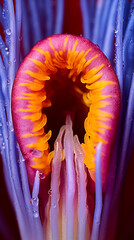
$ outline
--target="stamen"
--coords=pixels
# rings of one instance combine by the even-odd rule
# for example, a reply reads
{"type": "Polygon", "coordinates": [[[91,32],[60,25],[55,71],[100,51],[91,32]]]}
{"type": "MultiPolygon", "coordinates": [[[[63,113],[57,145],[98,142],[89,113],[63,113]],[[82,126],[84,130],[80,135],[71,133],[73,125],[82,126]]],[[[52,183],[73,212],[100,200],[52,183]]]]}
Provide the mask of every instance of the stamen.
{"type": "Polygon", "coordinates": [[[75,161],[77,172],[77,176],[78,194],[78,231],[78,240],[85,240],[86,238],[87,218],[88,214],[87,207],[87,192],[86,188],[87,182],[87,178],[84,165],[83,163],[84,155],[83,149],[81,147],[77,136],[74,136],[74,145],[75,161]]]}
{"type": "Polygon", "coordinates": [[[95,189],[96,193],[95,206],[94,218],[93,223],[93,227],[92,231],[91,240],[97,240],[99,235],[99,231],[100,221],[102,209],[102,187],[101,170],[101,152],[102,144],[101,141],[97,147],[96,162],[96,167],[95,174],[96,182],[95,189]]]}
{"type": "MultiPolygon", "coordinates": [[[[62,138],[65,130],[65,126],[63,126],[60,130],[60,131],[54,145],[54,155],[52,169],[52,174],[51,187],[52,191],[51,202],[51,225],[52,239],[60,239],[59,236],[59,207],[60,189],[59,191],[60,183],[60,173],[61,169],[62,149],[62,138]]],[[[65,219],[64,220],[65,222],[65,219]]]]}
{"type": "Polygon", "coordinates": [[[33,214],[34,218],[38,218],[39,216],[39,201],[38,197],[39,191],[39,183],[40,185],[39,173],[40,172],[36,171],[35,179],[32,193],[32,197],[31,201],[33,212],[33,214]]]}
{"type": "Polygon", "coordinates": [[[67,180],[67,204],[66,208],[67,220],[67,226],[66,239],[74,240],[74,205],[75,187],[75,173],[73,161],[73,139],[72,124],[71,120],[69,116],[67,116],[66,121],[66,130],[64,138],[64,145],[66,162],[67,180]]]}

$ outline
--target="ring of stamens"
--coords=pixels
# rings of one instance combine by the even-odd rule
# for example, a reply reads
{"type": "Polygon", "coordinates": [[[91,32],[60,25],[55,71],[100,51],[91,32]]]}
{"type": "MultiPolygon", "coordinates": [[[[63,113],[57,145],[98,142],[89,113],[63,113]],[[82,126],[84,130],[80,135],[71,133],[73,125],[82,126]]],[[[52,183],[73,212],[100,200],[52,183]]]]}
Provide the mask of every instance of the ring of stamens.
{"type": "Polygon", "coordinates": [[[68,69],[68,77],[75,83],[77,77],[79,74],[81,83],[85,85],[87,92],[82,92],[83,99],[84,103],[89,107],[89,111],[85,120],[84,126],[85,130],[84,143],[81,143],[85,153],[85,157],[84,161],[86,165],[89,169],[94,171],[95,167],[95,161],[96,145],[101,141],[103,145],[109,143],[104,139],[105,131],[111,128],[109,122],[111,118],[114,118],[113,114],[110,113],[103,110],[104,107],[111,104],[109,99],[114,96],[103,94],[103,90],[105,86],[111,85],[116,83],[111,80],[103,80],[103,73],[98,73],[104,68],[104,63],[98,66],[90,69],[90,65],[94,60],[98,58],[97,54],[88,60],[85,58],[92,49],[84,50],[80,52],[76,50],[78,43],[77,39],[74,44],[72,49],[66,50],[67,43],[70,37],[65,37],[63,49],[57,51],[52,44],[52,40],[53,39],[49,38],[49,44],[53,52],[53,54],[40,48],[34,48],[34,50],[38,52],[38,54],[45,56],[45,60],[46,61],[42,62],[33,58],[28,58],[35,65],[36,71],[27,70],[24,72],[32,78],[32,80],[27,80],[23,83],[20,83],[19,85],[27,88],[30,93],[23,93],[23,96],[17,98],[26,100],[30,104],[28,104],[27,108],[18,110],[27,114],[22,119],[29,119],[34,125],[32,133],[23,134],[23,138],[29,137],[33,137],[33,140],[36,136],[40,136],[40,140],[27,145],[28,148],[32,148],[41,151],[42,153],[41,157],[32,159],[37,163],[32,165],[32,167],[42,170],[46,173],[49,171],[49,167],[51,160],[53,156],[53,152],[49,153],[49,146],[48,141],[52,134],[51,130],[46,134],[44,131],[44,127],[47,123],[47,117],[42,111],[43,108],[52,106],[49,99],[45,90],[45,86],[46,82],[50,80],[52,74],[56,74],[59,69],[68,69]]]}

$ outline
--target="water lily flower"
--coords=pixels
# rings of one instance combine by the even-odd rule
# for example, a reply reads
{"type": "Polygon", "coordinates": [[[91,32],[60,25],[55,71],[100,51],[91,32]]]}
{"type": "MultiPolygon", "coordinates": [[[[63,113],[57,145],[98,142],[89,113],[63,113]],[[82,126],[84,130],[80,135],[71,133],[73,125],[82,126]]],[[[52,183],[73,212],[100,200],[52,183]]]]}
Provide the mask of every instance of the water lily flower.
{"type": "Polygon", "coordinates": [[[133,140],[134,86],[134,1],[116,0],[112,1],[100,0],[95,1],[91,0],[67,1],[62,0],[52,1],[32,1],[18,0],[14,1],[2,0],[0,4],[0,27],[1,31],[0,42],[0,147],[2,186],[0,217],[0,239],[51,239],[55,240],[62,239],[96,240],[111,239],[133,239],[134,232],[131,226],[134,213],[132,200],[134,195],[129,186],[132,180],[134,138],[133,140]],[[8,218],[8,204],[11,210],[11,222],[8,218]],[[120,110],[120,96],[121,98],[121,113],[120,110]],[[118,122],[119,112],[121,117],[118,122]]]}

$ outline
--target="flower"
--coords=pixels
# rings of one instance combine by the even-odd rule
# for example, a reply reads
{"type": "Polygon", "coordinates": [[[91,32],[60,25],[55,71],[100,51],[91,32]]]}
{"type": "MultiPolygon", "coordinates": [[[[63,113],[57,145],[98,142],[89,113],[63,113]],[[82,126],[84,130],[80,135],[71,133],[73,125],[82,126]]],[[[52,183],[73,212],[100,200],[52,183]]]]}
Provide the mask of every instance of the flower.
{"type": "MultiPolygon", "coordinates": [[[[133,151],[133,90],[134,79],[133,75],[134,37],[133,38],[134,24],[133,1],[120,1],[115,0],[111,3],[110,1],[99,0],[95,2],[91,0],[88,2],[84,0],[73,2],[75,9],[75,14],[79,16],[77,25],[72,24],[71,18],[74,8],[70,8],[70,1],[39,1],[38,3],[34,1],[16,1],[14,6],[12,1],[5,0],[1,2],[1,24],[2,34],[0,40],[1,55],[0,62],[1,70],[0,74],[1,78],[0,89],[0,145],[3,168],[7,191],[12,203],[16,216],[20,234],[22,239],[44,239],[50,239],[51,233],[53,239],[59,239],[59,234],[62,240],[67,234],[67,239],[73,239],[78,236],[81,239],[101,239],[119,239],[121,226],[125,225],[122,237],[132,238],[133,231],[129,231],[127,227],[127,221],[121,221],[121,217],[124,216],[121,211],[124,206],[124,191],[130,194],[126,181],[130,181],[128,177],[130,171],[131,161],[129,161],[133,151]],[[22,156],[25,152],[23,146],[26,140],[19,137],[19,122],[20,122],[20,132],[24,129],[22,126],[27,120],[23,121],[19,116],[19,121],[14,119],[14,128],[12,124],[11,105],[11,93],[16,71],[20,64],[20,59],[22,60],[36,42],[55,33],[60,34],[66,32],[66,28],[68,33],[83,34],[86,38],[99,45],[98,51],[102,50],[111,62],[116,71],[119,80],[121,91],[121,115],[116,139],[112,153],[112,158],[108,157],[110,164],[106,185],[102,195],[100,160],[103,149],[103,143],[98,145],[96,156],[96,183],[92,180],[83,163],[84,154],[81,148],[77,136],[73,137],[71,122],[69,116],[66,121],[66,125],[61,129],[57,138],[56,137],[52,141],[56,139],[54,149],[55,154],[52,163],[52,174],[46,177],[43,172],[33,171],[22,156]],[[21,147],[21,152],[15,137],[14,129],[17,129],[16,136],[21,147]],[[65,153],[60,150],[64,144],[65,153]],[[64,13],[64,5],[65,7],[65,20],[63,25],[64,13]],[[25,164],[26,162],[28,173],[28,177],[26,171],[25,164]],[[64,153],[66,157],[65,161],[61,161],[64,157],[64,153]],[[75,157],[72,162],[73,150],[75,157]],[[30,189],[29,190],[28,178],[29,176],[30,189]],[[73,143],[75,146],[74,151],[72,148],[73,143]],[[22,31],[21,28],[21,18],[22,20],[22,31]],[[58,223],[61,226],[59,231],[58,223]]],[[[14,118],[14,112],[18,104],[25,103],[25,95],[28,99],[27,90],[23,96],[18,94],[21,88],[16,88],[16,93],[20,99],[13,102],[13,119],[18,118],[17,112],[14,118]]],[[[21,73],[16,76],[23,85],[23,90],[26,89],[28,82],[21,82],[21,73]]],[[[36,64],[27,58],[26,67],[36,64]]],[[[7,231],[2,230],[2,238],[9,236],[7,231]]],[[[38,148],[32,145],[37,150],[33,153],[39,158],[38,148]]],[[[52,48],[57,49],[52,40],[51,51],[55,52],[52,48]]],[[[22,111],[24,117],[30,116],[26,114],[22,111]]],[[[40,100],[43,95],[38,95],[40,100]]],[[[72,41],[72,47],[76,43],[72,41]]],[[[37,58],[33,54],[32,58],[37,58]]],[[[78,91],[78,95],[82,94],[78,91]]]]}
{"type": "MultiPolygon", "coordinates": [[[[86,180],[82,179],[82,167],[78,161],[83,161],[89,170],[91,178],[95,181],[95,155],[97,145],[102,141],[101,154],[102,184],[104,190],[109,162],[112,142],[114,137],[119,114],[120,100],[120,91],[117,78],[110,64],[99,49],[85,38],[71,35],[53,35],[46,39],[37,43],[22,63],[18,71],[14,82],[12,94],[12,113],[15,132],[23,155],[25,160],[27,160],[26,164],[30,183],[32,182],[36,172],[31,169],[38,169],[45,177],[50,171],[50,164],[52,160],[52,175],[51,186],[52,192],[50,208],[46,216],[47,222],[45,229],[47,229],[49,224],[56,239],[63,238],[66,232],[67,239],[74,239],[75,235],[82,239],[90,238],[86,234],[87,217],[89,213],[86,202],[87,196],[83,197],[83,201],[76,194],[83,195],[84,193],[78,186],[84,184],[80,187],[86,188],[86,180]],[[85,127],[84,143],[82,145],[84,151],[83,156],[79,157],[80,147],[76,135],[73,140],[73,136],[70,117],[73,113],[74,130],[76,128],[76,133],[81,134],[81,128],[78,122],[82,117],[82,110],[83,108],[84,117],[86,112],[85,127]],[[62,129],[55,143],[56,146],[54,152],[49,152],[49,139],[55,134],[57,126],[60,130],[59,124],[64,123],[67,116],[66,125],[62,129]],[[49,130],[47,134],[46,132],[49,126],[49,122],[53,124],[53,131],[49,130]],[[59,177],[62,172],[67,183],[62,184],[62,178],[59,177]],[[81,218],[81,211],[83,215],[84,226],[79,219],[81,218]],[[49,211],[53,220],[48,223],[49,211]],[[63,170],[60,162],[63,157],[64,163],[63,170]],[[76,162],[76,168],[73,161],[75,154],[76,162]],[[67,190],[60,191],[61,185],[67,190]],[[62,225],[66,226],[63,233],[62,225]],[[79,226],[79,230],[77,234],[77,223],[79,226]],[[65,150],[65,157],[61,154],[65,150]],[[61,215],[62,221],[57,219],[61,215]],[[66,203],[62,203],[62,197],[66,203]],[[78,205],[75,211],[74,205],[78,205]],[[57,221],[57,231],[55,225],[57,221]],[[79,115],[79,107],[81,110],[79,115]],[[79,129],[77,130],[77,124],[79,129]]],[[[49,239],[50,230],[45,232],[46,239],[49,239]]],[[[83,179],[86,174],[83,165],[83,179]]],[[[39,195],[39,200],[44,197],[39,195]]],[[[89,221],[88,225],[92,225],[89,221]]]]}

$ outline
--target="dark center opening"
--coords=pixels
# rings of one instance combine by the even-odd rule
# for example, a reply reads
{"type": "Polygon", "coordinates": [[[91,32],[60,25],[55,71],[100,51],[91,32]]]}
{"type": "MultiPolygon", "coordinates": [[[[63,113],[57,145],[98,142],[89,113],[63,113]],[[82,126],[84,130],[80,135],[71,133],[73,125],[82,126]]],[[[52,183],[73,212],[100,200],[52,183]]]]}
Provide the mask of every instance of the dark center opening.
{"type": "Polygon", "coordinates": [[[85,131],[84,126],[84,121],[86,117],[89,110],[89,109],[85,104],[83,101],[82,93],[87,92],[87,88],[86,90],[84,83],[83,85],[80,80],[80,76],[77,76],[75,82],[72,81],[72,79],[67,77],[69,72],[69,70],[65,69],[59,69],[56,75],[51,75],[51,79],[48,81],[46,81],[45,87],[47,95],[47,96],[50,100],[52,104],[52,106],[48,108],[43,108],[43,113],[45,113],[47,117],[47,124],[45,127],[45,132],[52,130],[52,136],[49,141],[50,147],[52,151],[54,143],[54,142],[57,137],[58,134],[61,127],[61,126],[65,124],[67,114],[69,114],[71,117],[73,124],[73,130],[74,134],[77,134],[81,143],[83,142],[84,138],[85,131]]]}

